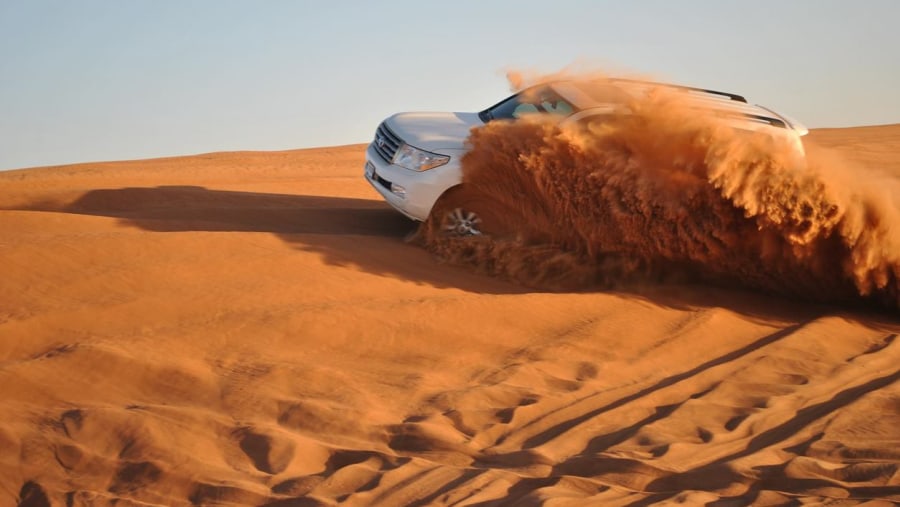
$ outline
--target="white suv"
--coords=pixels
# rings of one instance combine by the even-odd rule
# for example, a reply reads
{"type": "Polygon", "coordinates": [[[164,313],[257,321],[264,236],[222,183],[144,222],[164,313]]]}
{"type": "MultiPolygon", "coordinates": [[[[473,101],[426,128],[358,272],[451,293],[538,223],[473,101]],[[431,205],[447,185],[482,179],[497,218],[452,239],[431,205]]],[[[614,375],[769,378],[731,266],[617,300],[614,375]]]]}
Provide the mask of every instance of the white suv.
{"type": "MultiPolygon", "coordinates": [[[[663,87],[688,94],[702,106],[728,112],[742,120],[739,127],[751,130],[765,130],[788,139],[802,157],[803,151],[800,136],[807,134],[807,129],[797,122],[762,106],[748,104],[744,97],[731,93],[675,85],[620,79],[601,80],[564,80],[541,84],[513,95],[479,113],[421,112],[397,113],[384,120],[378,127],[374,139],[366,150],[365,177],[389,204],[405,215],[417,221],[425,221],[440,198],[462,182],[461,156],[466,152],[466,141],[472,129],[495,120],[513,120],[527,114],[550,114],[558,116],[562,123],[581,121],[609,115],[654,87],[663,87]]],[[[461,235],[481,235],[480,218],[473,209],[441,208],[448,216],[441,218],[445,231],[461,235]]]]}

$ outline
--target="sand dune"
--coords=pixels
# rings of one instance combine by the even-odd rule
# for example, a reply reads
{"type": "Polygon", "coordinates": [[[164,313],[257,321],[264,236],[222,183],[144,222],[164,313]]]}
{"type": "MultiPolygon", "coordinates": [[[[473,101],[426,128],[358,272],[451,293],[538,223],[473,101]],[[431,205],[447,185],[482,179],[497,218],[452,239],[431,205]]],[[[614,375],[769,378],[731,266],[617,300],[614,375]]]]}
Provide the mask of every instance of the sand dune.
{"type": "MultiPolygon", "coordinates": [[[[361,177],[362,145],[281,152],[225,153],[140,161],[87,164],[0,172],[0,505],[268,505],[272,506],[455,505],[794,505],[802,503],[889,505],[900,500],[900,322],[895,312],[820,305],[743,291],[695,285],[639,285],[610,291],[542,292],[439,262],[425,250],[404,241],[415,225],[386,207],[361,177]]],[[[900,125],[813,131],[810,140],[900,180],[900,125]]]]}

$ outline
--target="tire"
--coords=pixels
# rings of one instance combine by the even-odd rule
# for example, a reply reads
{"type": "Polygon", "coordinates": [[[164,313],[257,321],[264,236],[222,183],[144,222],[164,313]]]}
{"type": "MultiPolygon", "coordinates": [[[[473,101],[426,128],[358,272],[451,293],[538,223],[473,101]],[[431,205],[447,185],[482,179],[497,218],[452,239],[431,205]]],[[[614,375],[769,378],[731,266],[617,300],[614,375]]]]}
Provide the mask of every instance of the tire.
{"type": "Polygon", "coordinates": [[[449,190],[439,198],[432,210],[428,220],[432,234],[442,237],[466,237],[479,236],[502,237],[510,235],[515,231],[511,224],[513,218],[496,201],[483,193],[464,185],[460,185],[449,190]]]}

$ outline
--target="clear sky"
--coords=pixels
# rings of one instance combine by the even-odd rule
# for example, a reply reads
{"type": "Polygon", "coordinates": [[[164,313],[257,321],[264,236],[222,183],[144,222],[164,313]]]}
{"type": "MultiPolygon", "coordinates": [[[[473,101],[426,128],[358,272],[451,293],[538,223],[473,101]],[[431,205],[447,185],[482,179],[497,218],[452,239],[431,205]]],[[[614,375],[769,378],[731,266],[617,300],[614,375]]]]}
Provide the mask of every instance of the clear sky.
{"type": "Polygon", "coordinates": [[[357,0],[0,0],[0,169],[104,160],[134,159],[230,150],[273,150],[367,142],[382,117],[401,110],[479,110],[507,95],[506,69],[556,71],[573,63],[610,72],[634,72],[680,83],[733,91],[793,116],[812,127],[900,123],[900,0],[540,0],[357,0]]]}

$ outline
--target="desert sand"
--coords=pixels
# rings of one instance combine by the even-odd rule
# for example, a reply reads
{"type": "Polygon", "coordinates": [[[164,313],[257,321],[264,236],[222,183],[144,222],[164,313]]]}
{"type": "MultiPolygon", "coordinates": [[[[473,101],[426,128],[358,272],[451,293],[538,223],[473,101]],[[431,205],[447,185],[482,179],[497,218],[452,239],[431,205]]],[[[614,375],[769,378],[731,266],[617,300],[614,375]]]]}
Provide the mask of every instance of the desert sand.
{"type": "MultiPolygon", "coordinates": [[[[96,163],[0,172],[0,505],[241,505],[303,506],[546,505],[554,506],[683,504],[700,505],[892,504],[900,501],[900,321],[895,311],[823,304],[703,284],[649,284],[613,290],[540,291],[448,264],[405,239],[416,226],[388,207],[362,178],[363,145],[278,152],[235,152],[138,161],[96,163]]],[[[900,125],[814,130],[807,139],[900,179],[900,125]]]]}

